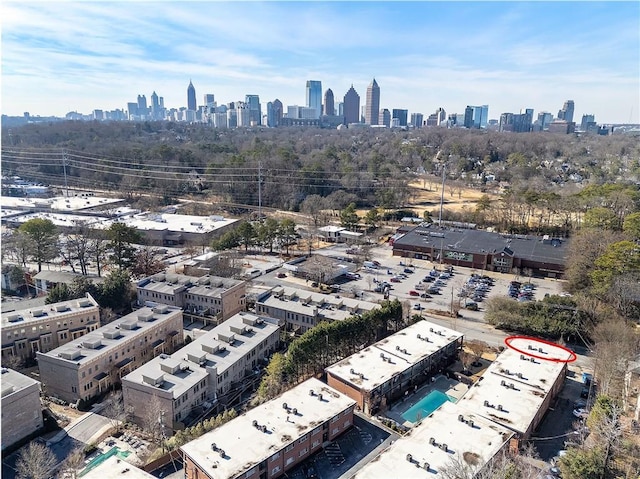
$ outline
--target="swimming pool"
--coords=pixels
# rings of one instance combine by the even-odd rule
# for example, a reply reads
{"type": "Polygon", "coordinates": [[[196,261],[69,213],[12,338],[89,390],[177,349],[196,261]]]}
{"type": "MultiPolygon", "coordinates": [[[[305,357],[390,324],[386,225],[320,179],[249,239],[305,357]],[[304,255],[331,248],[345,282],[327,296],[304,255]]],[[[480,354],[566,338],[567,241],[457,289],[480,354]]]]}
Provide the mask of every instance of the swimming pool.
{"type": "Polygon", "coordinates": [[[456,401],[449,396],[439,391],[435,390],[424,397],[417,403],[405,412],[402,415],[403,419],[415,423],[428,416],[447,401],[454,402],[456,401]]]}
{"type": "Polygon", "coordinates": [[[107,452],[99,455],[89,462],[82,471],[79,475],[81,477],[100,464],[106,460],[110,457],[116,455],[119,459],[124,459],[131,454],[131,451],[122,451],[116,446],[107,452]]]}

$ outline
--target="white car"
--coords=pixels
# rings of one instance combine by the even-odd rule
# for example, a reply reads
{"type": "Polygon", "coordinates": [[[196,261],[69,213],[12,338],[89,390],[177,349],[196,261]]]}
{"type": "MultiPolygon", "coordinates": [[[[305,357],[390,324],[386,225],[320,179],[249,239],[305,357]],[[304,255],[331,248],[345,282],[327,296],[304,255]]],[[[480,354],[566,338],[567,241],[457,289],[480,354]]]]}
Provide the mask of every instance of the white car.
{"type": "Polygon", "coordinates": [[[583,408],[573,409],[573,415],[578,418],[582,419],[587,417],[588,416],[588,412],[583,408]]]}

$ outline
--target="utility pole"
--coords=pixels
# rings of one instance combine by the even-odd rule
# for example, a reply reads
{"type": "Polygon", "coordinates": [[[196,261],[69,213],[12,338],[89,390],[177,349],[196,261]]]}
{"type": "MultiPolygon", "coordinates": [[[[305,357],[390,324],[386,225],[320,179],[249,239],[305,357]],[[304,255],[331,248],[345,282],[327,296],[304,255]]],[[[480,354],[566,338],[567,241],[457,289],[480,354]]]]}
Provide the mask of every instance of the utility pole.
{"type": "Polygon", "coordinates": [[[439,219],[439,224],[438,222],[439,227],[442,227],[443,204],[444,198],[444,193],[446,174],[446,165],[443,165],[442,171],[442,175],[441,196],[440,202],[439,219]]]}
{"type": "Polygon", "coordinates": [[[68,190],[67,175],[66,166],[67,162],[67,158],[65,150],[63,150],[62,153],[62,158],[64,175],[64,179],[66,196],[67,198],[69,197],[68,190]]]}
{"type": "Polygon", "coordinates": [[[261,185],[262,181],[261,174],[261,161],[259,161],[258,164],[258,217],[260,222],[262,221],[262,217],[261,208],[262,204],[261,191],[261,185]]]}

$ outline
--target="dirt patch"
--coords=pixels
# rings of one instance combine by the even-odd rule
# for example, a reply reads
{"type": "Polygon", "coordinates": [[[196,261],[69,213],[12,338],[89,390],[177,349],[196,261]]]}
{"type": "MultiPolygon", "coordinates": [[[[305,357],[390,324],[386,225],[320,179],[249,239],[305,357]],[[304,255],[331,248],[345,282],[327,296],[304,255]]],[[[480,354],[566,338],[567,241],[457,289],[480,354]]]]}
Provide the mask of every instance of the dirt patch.
{"type": "MultiPolygon", "coordinates": [[[[484,193],[476,189],[459,187],[451,187],[445,184],[445,188],[443,202],[444,209],[457,212],[464,209],[470,211],[475,210],[477,203],[482,196],[487,195],[492,201],[497,200],[499,196],[489,193],[484,193]]],[[[411,205],[409,209],[418,212],[420,217],[424,210],[428,210],[432,212],[439,210],[441,195],[441,185],[426,185],[421,181],[416,181],[408,184],[412,188],[411,205]]]]}

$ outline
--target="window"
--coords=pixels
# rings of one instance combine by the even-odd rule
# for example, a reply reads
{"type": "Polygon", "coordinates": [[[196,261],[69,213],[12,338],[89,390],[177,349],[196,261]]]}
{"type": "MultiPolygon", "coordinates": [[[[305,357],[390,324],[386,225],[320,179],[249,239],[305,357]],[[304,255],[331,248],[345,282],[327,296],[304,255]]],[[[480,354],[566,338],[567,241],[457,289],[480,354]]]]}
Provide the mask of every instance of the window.
{"type": "Polygon", "coordinates": [[[294,462],[294,459],[295,458],[291,457],[286,460],[285,466],[287,466],[292,463],[294,462]]]}
{"type": "Polygon", "coordinates": [[[339,414],[338,416],[336,416],[332,418],[331,417],[330,423],[332,423],[332,424],[336,422],[339,418],[339,414]]]}
{"type": "Polygon", "coordinates": [[[334,428],[332,431],[332,435],[336,435],[339,431],[339,428],[334,428]]]}
{"type": "Polygon", "coordinates": [[[318,447],[320,445],[320,441],[319,440],[315,440],[312,444],[312,449],[318,447]]]}
{"type": "Polygon", "coordinates": [[[289,452],[290,451],[294,448],[294,444],[289,444],[287,447],[286,445],[285,452],[289,452]]]}
{"type": "Polygon", "coordinates": [[[271,455],[270,461],[272,462],[276,460],[280,457],[280,452],[275,453],[272,457],[271,455]]]}
{"type": "Polygon", "coordinates": [[[308,453],[308,448],[305,448],[301,450],[299,454],[299,457],[301,457],[306,454],[308,453]]]}
{"type": "Polygon", "coordinates": [[[280,466],[277,466],[272,469],[272,473],[270,474],[274,475],[278,473],[281,469],[280,466]]]}

